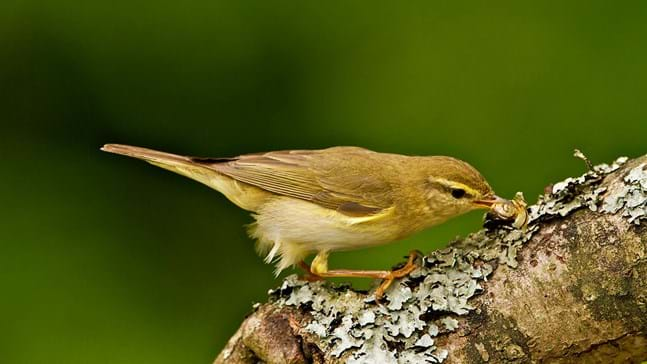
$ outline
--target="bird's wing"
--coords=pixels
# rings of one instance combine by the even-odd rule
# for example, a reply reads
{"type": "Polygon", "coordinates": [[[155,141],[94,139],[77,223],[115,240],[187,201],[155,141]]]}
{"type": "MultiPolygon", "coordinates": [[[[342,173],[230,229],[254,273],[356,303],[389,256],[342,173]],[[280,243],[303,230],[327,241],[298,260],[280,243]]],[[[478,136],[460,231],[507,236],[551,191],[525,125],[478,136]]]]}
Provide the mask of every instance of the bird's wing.
{"type": "Polygon", "coordinates": [[[195,162],[207,164],[213,169],[236,180],[276,194],[306,200],[351,216],[370,216],[389,208],[393,205],[392,187],[389,183],[375,174],[373,169],[381,167],[371,165],[373,152],[361,148],[349,147],[338,147],[322,150],[301,150],[283,151],[246,155],[227,160],[214,160],[194,158],[195,162]]]}

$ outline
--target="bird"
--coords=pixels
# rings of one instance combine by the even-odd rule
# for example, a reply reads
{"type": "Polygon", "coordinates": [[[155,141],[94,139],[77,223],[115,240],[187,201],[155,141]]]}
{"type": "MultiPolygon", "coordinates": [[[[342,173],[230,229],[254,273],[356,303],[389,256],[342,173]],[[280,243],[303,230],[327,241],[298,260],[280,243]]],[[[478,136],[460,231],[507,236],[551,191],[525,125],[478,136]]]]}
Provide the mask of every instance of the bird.
{"type": "Polygon", "coordinates": [[[256,240],[256,249],[267,263],[276,262],[276,275],[288,267],[302,267],[306,272],[305,279],[316,280],[331,277],[359,277],[381,279],[382,283],[375,289],[375,297],[378,302],[394,280],[406,276],[417,268],[416,259],[419,253],[411,252],[405,266],[394,270],[370,270],[328,269],[328,257],[332,252],[353,250],[391,243],[475,209],[489,209],[510,202],[497,196],[479,171],[466,162],[449,156],[411,156],[373,151],[359,147],[345,146],[314,150],[288,150],[249,154],[228,158],[211,158],[184,156],[131,145],[105,144],[101,150],[138,159],[187,177],[218,191],[240,208],[250,211],[255,221],[247,227],[249,235],[256,240]],[[309,266],[304,259],[315,254],[309,266]]]}

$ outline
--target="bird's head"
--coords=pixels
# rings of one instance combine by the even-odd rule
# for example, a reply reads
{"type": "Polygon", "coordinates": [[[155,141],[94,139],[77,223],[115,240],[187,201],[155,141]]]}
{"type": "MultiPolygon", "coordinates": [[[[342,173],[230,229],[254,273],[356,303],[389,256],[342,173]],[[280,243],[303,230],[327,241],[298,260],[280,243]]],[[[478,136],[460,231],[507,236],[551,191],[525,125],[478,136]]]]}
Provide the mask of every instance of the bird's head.
{"type": "Polygon", "coordinates": [[[428,207],[430,214],[446,219],[477,209],[490,209],[494,204],[508,201],[495,195],[488,183],[476,169],[467,163],[451,157],[427,157],[427,162],[425,187],[428,207]]]}

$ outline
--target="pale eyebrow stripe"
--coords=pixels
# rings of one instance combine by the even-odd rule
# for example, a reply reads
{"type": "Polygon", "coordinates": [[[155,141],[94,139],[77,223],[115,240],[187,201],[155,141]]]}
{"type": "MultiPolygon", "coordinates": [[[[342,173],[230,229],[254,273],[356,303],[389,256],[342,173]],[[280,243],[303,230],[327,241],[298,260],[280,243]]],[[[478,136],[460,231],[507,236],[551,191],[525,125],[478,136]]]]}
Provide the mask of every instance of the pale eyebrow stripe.
{"type": "Polygon", "coordinates": [[[437,185],[441,187],[446,191],[450,191],[453,189],[459,188],[465,190],[467,196],[476,196],[478,192],[474,189],[466,185],[459,182],[452,182],[446,179],[442,178],[437,178],[429,177],[428,182],[433,185],[437,185]]]}

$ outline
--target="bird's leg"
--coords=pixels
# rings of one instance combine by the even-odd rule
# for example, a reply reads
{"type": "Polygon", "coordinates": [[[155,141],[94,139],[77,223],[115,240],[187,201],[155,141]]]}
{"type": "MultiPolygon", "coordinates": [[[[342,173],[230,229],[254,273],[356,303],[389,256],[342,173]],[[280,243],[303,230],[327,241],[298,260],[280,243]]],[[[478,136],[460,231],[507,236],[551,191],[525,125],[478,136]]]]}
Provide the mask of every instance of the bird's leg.
{"type": "Polygon", "coordinates": [[[416,268],[415,260],[418,255],[418,251],[411,251],[406,265],[402,268],[390,271],[370,270],[344,270],[340,269],[334,270],[328,270],[327,265],[328,251],[321,251],[314,259],[310,267],[310,271],[315,275],[321,277],[354,277],[365,278],[382,279],[382,282],[375,292],[376,301],[380,301],[384,293],[396,278],[400,278],[406,276],[416,268]]]}
{"type": "Polygon", "coordinates": [[[324,278],[320,276],[313,273],[310,268],[305,261],[301,260],[298,264],[299,267],[305,271],[305,274],[300,278],[302,278],[307,281],[310,282],[318,281],[323,279],[324,278]]]}

